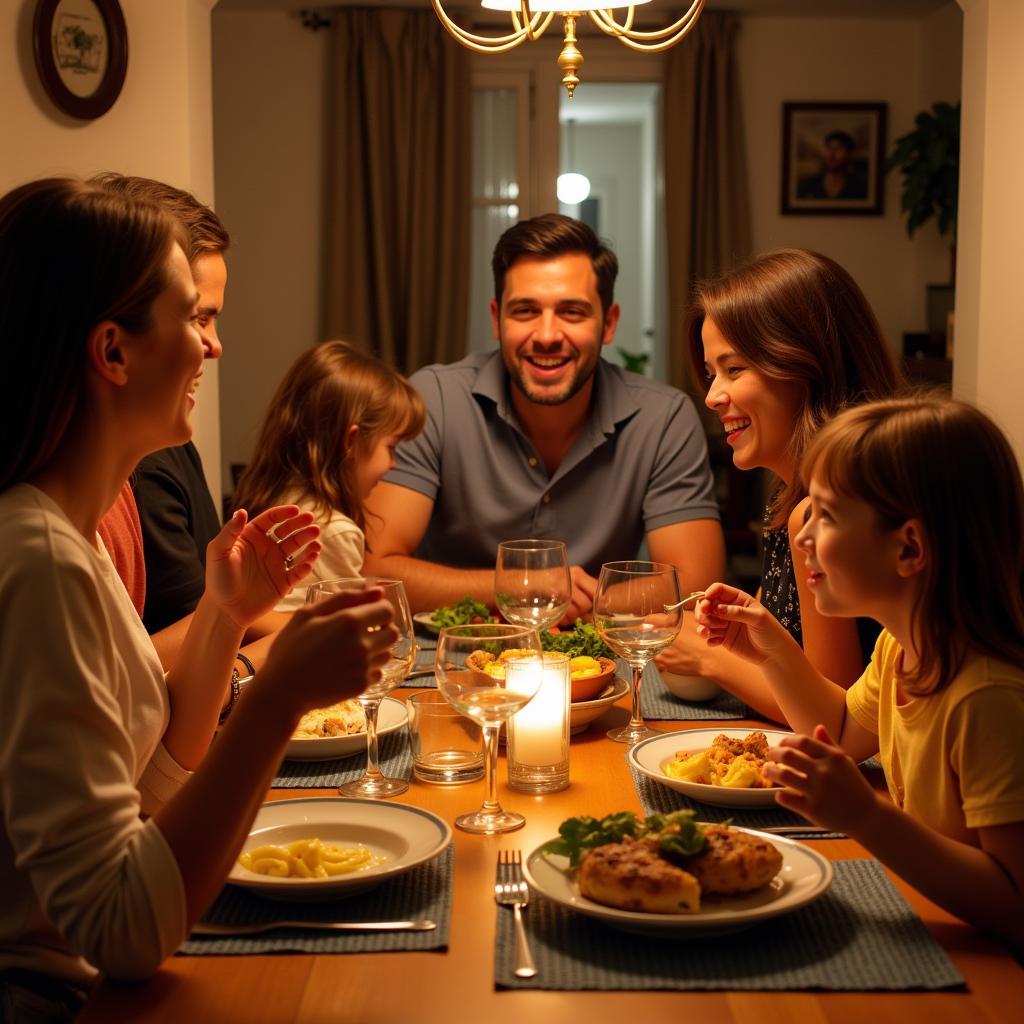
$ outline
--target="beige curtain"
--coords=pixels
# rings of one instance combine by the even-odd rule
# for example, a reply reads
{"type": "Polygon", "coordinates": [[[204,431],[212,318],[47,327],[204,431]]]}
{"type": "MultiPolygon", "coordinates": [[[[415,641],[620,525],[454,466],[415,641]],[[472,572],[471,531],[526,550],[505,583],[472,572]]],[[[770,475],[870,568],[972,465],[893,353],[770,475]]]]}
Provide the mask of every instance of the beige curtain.
{"type": "Polygon", "coordinates": [[[720,272],[751,256],[749,196],[735,42],[740,23],[735,14],[705,11],[693,31],[679,44],[667,51],[663,95],[663,134],[668,257],[669,335],[669,377],[672,384],[693,391],[685,342],[685,315],[694,281],[720,272]]]}
{"type": "Polygon", "coordinates": [[[342,337],[376,353],[407,374],[431,361],[450,361],[465,354],[470,236],[470,78],[467,52],[447,36],[432,10],[346,9],[334,11],[328,109],[323,336],[342,337]]]}

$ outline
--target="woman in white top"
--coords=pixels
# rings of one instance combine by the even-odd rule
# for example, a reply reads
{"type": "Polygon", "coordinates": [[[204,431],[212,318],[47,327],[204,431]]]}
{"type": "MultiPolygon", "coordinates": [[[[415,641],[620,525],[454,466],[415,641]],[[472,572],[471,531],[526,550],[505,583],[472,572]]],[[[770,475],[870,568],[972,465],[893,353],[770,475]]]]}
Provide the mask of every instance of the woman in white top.
{"type": "Polygon", "coordinates": [[[239,511],[208,548],[207,587],[177,663],[165,677],[151,643],[96,534],[96,525],[143,454],[188,440],[204,352],[194,325],[196,293],[176,224],[157,208],[67,178],[25,184],[0,199],[0,338],[12,386],[0,408],[0,689],[0,1020],[67,1019],[98,970],[115,979],[144,979],[176,948],[224,883],[294,727],[303,712],[359,693],[383,663],[394,637],[387,606],[374,591],[301,610],[284,630],[212,749],[209,745],[242,631],[307,573],[320,548],[312,516],[291,506],[270,509],[251,521],[239,511]]]}
{"type": "MultiPolygon", "coordinates": [[[[396,369],[345,342],[335,339],[306,350],[291,366],[270,403],[250,462],[238,483],[234,507],[257,511],[287,501],[313,514],[320,529],[321,553],[306,584],[320,580],[362,576],[365,547],[365,501],[380,478],[394,466],[393,453],[398,442],[416,437],[424,425],[425,413],[421,396],[396,369]]],[[[282,599],[276,610],[289,611],[302,606],[306,587],[298,586],[282,599]]]]}

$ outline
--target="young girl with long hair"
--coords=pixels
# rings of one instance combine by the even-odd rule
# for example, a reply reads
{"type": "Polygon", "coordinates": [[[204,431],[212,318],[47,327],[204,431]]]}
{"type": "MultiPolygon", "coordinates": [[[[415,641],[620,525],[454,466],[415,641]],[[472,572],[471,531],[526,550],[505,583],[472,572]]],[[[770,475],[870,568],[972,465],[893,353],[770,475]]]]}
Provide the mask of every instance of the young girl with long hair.
{"type": "MultiPolygon", "coordinates": [[[[396,443],[416,436],[423,427],[425,412],[419,393],[395,369],[341,340],[325,342],[304,352],[289,369],[272,400],[255,445],[255,456],[240,478],[234,501],[236,507],[259,510],[287,501],[312,514],[320,527],[320,552],[306,585],[321,579],[361,576],[365,551],[366,498],[381,477],[394,466],[393,453],[396,443]]],[[[302,605],[306,587],[296,587],[278,605],[279,612],[294,609],[302,605]]]]}
{"type": "Polygon", "coordinates": [[[304,711],[357,694],[379,673],[396,635],[378,589],[295,613],[213,747],[209,747],[243,629],[307,574],[319,548],[311,515],[291,506],[271,508],[253,519],[238,511],[208,547],[207,586],[179,656],[167,674],[97,534],[97,524],[144,453],[188,441],[204,349],[195,327],[196,293],[178,225],[156,207],[69,178],[28,183],[0,198],[0,341],[14,386],[0,407],[0,663],[0,1020],[69,1019],[98,970],[120,980],[146,977],[175,949],[224,883],[294,728],[304,711]]]}
{"type": "MultiPolygon", "coordinates": [[[[758,598],[795,637],[816,667],[832,680],[849,686],[863,671],[878,631],[872,624],[824,618],[816,613],[809,592],[793,569],[793,538],[804,522],[808,503],[798,470],[802,454],[819,429],[834,415],[852,405],[893,395],[903,383],[868,302],[850,274],[828,257],[804,249],[782,249],[762,256],[714,280],[698,285],[690,314],[689,339],[692,366],[707,387],[706,406],[720,418],[737,469],[768,468],[779,483],[765,512],[763,569],[758,598]]],[[[766,715],[778,719],[781,714],[759,672],[720,651],[709,651],[685,631],[676,645],[658,657],[657,664],[666,670],[709,677],[766,715]]]]}
{"type": "Polygon", "coordinates": [[[1024,605],[1024,489],[1017,460],[1004,436],[986,416],[966,403],[935,397],[912,397],[864,405],[844,412],[823,429],[805,452],[802,475],[809,482],[810,518],[795,537],[819,614],[872,617],[884,627],[866,671],[847,692],[816,671],[790,635],[762,605],[734,588],[716,582],[697,609],[699,635],[759,666],[796,734],[773,751],[765,775],[780,786],[777,802],[824,826],[847,832],[933,901],[969,922],[1020,943],[1024,937],[1024,605]],[[878,751],[892,801],[875,792],[857,769],[857,762],[878,751]]]}

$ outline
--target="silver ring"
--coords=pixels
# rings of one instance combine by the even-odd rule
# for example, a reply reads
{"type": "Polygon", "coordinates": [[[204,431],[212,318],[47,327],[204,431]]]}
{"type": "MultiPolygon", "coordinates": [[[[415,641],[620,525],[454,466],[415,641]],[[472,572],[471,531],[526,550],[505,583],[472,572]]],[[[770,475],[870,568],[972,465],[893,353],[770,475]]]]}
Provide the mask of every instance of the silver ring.
{"type": "Polygon", "coordinates": [[[284,567],[286,571],[290,571],[294,569],[295,565],[295,560],[294,555],[291,554],[285,557],[284,563],[284,567]]]}

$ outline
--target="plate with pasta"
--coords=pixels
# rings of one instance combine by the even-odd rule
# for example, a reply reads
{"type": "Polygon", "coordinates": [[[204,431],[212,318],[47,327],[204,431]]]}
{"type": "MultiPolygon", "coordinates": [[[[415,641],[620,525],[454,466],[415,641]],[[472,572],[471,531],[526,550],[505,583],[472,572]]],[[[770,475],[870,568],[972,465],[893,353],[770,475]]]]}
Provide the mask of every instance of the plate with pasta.
{"type": "Polygon", "coordinates": [[[442,853],[451,842],[451,827],[438,816],[415,807],[379,801],[337,798],[301,798],[267,802],[262,805],[227,881],[271,899],[341,899],[368,889],[428,861],[442,853]]]}
{"type": "MultiPolygon", "coordinates": [[[[366,736],[365,717],[358,700],[347,700],[326,708],[312,710],[303,716],[285,751],[285,759],[304,761],[331,760],[366,753],[366,736]]],[[[395,698],[387,697],[381,701],[378,714],[378,735],[382,736],[404,727],[407,722],[407,712],[404,704],[395,698]]]]}
{"type": "Polygon", "coordinates": [[[775,807],[778,788],[765,780],[761,772],[767,750],[793,734],[787,731],[771,730],[704,728],[659,735],[638,743],[628,753],[629,764],[644,775],[697,801],[716,806],[747,808],[775,807]]]}

